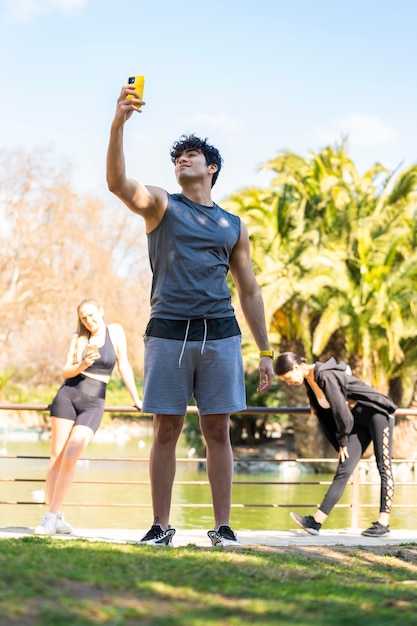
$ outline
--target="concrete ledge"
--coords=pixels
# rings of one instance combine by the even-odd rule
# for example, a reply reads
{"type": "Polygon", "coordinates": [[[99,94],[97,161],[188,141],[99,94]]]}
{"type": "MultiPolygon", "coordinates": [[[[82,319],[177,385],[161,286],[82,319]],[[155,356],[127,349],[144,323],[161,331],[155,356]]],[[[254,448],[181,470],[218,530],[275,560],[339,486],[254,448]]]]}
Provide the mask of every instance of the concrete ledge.
{"type": "MultiPolygon", "coordinates": [[[[237,531],[238,537],[243,547],[260,546],[276,547],[283,546],[388,546],[410,543],[417,543],[417,530],[392,530],[389,535],[378,538],[365,537],[360,534],[360,530],[348,529],[338,530],[321,530],[319,536],[311,536],[301,530],[237,531]]],[[[63,540],[86,539],[84,540],[116,543],[137,543],[148,529],[139,530],[121,529],[76,529],[72,535],[53,535],[54,539],[63,540]]],[[[191,544],[203,547],[210,547],[211,543],[205,530],[178,530],[173,539],[174,548],[191,544]]],[[[34,536],[34,528],[8,526],[10,527],[0,527],[0,539],[17,538],[28,536],[34,536]]]]}

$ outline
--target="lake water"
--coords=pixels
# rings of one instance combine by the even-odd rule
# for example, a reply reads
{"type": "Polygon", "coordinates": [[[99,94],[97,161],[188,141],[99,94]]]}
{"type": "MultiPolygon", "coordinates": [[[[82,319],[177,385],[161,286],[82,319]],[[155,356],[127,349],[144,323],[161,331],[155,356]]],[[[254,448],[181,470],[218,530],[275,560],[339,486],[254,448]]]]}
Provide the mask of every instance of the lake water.
{"type": "MultiPolygon", "coordinates": [[[[111,442],[92,442],[77,468],[76,479],[63,508],[69,523],[81,528],[105,528],[138,529],[138,533],[148,529],[152,521],[152,513],[148,472],[148,463],[151,441],[149,437],[127,439],[121,436],[111,442]],[[119,459],[134,459],[122,463],[119,459]]],[[[295,528],[288,515],[291,510],[304,514],[311,514],[324,495],[333,474],[299,473],[298,466],[287,465],[284,476],[280,465],[269,465],[265,472],[265,464],[261,464],[262,471],[254,471],[253,466],[239,464],[245,471],[235,470],[231,524],[236,530],[285,530],[295,528]],[[290,484],[297,481],[316,484],[290,484]]],[[[9,440],[3,436],[2,451],[0,458],[0,526],[35,526],[47,509],[46,505],[35,503],[43,497],[47,459],[8,458],[4,455],[49,456],[50,442],[9,440]],[[16,501],[22,504],[3,504],[16,501]]],[[[171,526],[183,529],[211,529],[213,525],[210,491],[205,471],[199,469],[196,461],[179,463],[173,492],[171,526]]],[[[416,529],[415,510],[417,494],[414,471],[405,475],[405,485],[400,483],[404,476],[397,477],[395,503],[403,506],[393,510],[390,523],[393,529],[416,529]]],[[[360,501],[372,506],[360,509],[359,527],[367,527],[377,516],[379,497],[379,484],[360,486],[360,501]]],[[[326,523],[327,528],[350,528],[350,508],[334,508],[326,523]]],[[[181,439],[177,453],[178,458],[187,459],[188,451],[181,439]]],[[[346,505],[350,504],[351,490],[348,486],[339,504],[346,505]]],[[[371,481],[379,483],[377,478],[372,477],[371,481]]]]}

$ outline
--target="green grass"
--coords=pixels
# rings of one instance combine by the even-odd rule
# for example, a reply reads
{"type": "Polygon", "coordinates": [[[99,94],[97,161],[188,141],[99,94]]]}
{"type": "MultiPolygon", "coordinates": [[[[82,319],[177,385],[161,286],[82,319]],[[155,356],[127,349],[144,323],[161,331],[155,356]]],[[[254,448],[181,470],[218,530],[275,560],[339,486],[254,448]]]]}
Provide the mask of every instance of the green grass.
{"type": "Polygon", "coordinates": [[[379,549],[319,547],[259,548],[232,550],[216,550],[191,546],[176,548],[163,548],[35,537],[0,540],[0,621],[3,626],[53,626],[132,625],[137,624],[157,626],[232,626],[251,623],[255,626],[292,625],[342,626],[389,625],[414,626],[417,597],[417,547],[413,545],[379,549]]]}

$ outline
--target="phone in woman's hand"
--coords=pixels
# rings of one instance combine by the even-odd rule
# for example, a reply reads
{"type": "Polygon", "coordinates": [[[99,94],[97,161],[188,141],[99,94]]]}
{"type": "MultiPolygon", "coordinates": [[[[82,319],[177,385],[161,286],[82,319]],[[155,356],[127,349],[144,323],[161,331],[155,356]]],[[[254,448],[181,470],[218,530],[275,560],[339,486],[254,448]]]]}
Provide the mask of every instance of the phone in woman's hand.
{"type": "Polygon", "coordinates": [[[96,358],[96,359],[100,357],[100,353],[98,347],[94,344],[87,344],[85,352],[86,356],[94,358],[96,358]]]}

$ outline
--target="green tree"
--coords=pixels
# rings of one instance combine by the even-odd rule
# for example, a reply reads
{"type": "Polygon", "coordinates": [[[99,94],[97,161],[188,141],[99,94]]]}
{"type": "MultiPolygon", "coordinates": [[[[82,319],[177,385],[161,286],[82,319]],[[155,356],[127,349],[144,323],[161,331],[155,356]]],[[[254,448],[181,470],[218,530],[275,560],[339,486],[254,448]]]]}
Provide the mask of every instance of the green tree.
{"type": "Polygon", "coordinates": [[[69,168],[49,150],[31,152],[0,150],[0,218],[2,227],[0,235],[0,304],[2,312],[0,323],[0,337],[3,341],[3,349],[0,355],[0,371],[12,368],[16,379],[36,384],[58,384],[61,379],[60,373],[71,334],[76,328],[76,306],[82,297],[93,296],[104,304],[106,320],[123,322],[128,339],[131,362],[141,368],[142,360],[138,348],[137,336],[142,334],[148,312],[148,298],[142,295],[145,288],[147,293],[149,281],[143,261],[146,256],[146,248],[138,246],[138,239],[143,229],[141,221],[129,222],[130,213],[119,206],[117,213],[96,198],[76,194],[71,186],[69,168]]]}
{"type": "MultiPolygon", "coordinates": [[[[416,305],[415,274],[417,263],[415,203],[417,176],[417,166],[398,173],[389,173],[378,163],[361,177],[347,154],[346,143],[342,143],[334,149],[329,147],[305,160],[287,152],[264,165],[278,174],[271,183],[272,191],[293,205],[287,211],[296,216],[295,238],[286,233],[281,245],[297,242],[283,256],[279,251],[280,261],[274,267],[282,274],[282,255],[288,265],[287,277],[296,274],[297,280],[288,281],[293,290],[283,304],[279,300],[271,316],[272,321],[278,321],[280,336],[288,342],[288,337],[283,336],[281,317],[291,320],[295,308],[297,317],[308,330],[311,338],[302,340],[307,355],[320,356],[327,351],[332,339],[342,333],[345,339],[345,349],[361,377],[386,390],[394,369],[404,358],[401,340],[410,334],[410,315],[416,305]]],[[[260,281],[268,294],[269,282],[274,282],[274,271],[269,268],[269,276],[260,273],[260,281]]],[[[292,322],[288,327],[293,336],[289,339],[299,339],[301,332],[292,322]]],[[[271,247],[266,245],[265,256],[270,254],[271,247]]],[[[273,259],[268,259],[268,266],[273,265],[273,259]]]]}
{"type": "MultiPolygon", "coordinates": [[[[416,210],[417,166],[398,172],[390,172],[378,163],[361,175],[348,155],[346,141],[305,157],[285,151],[266,163],[263,168],[276,173],[267,190],[245,189],[229,198],[228,207],[243,218],[249,229],[257,278],[263,291],[272,338],[280,350],[292,349],[305,354],[310,358],[323,358],[331,354],[349,361],[359,376],[387,393],[391,383],[410,375],[410,362],[407,352],[415,353],[414,340],[417,328],[415,313],[417,306],[415,285],[417,262],[416,229],[416,210]]],[[[401,392],[401,385],[396,384],[397,391],[401,392]]]]}

